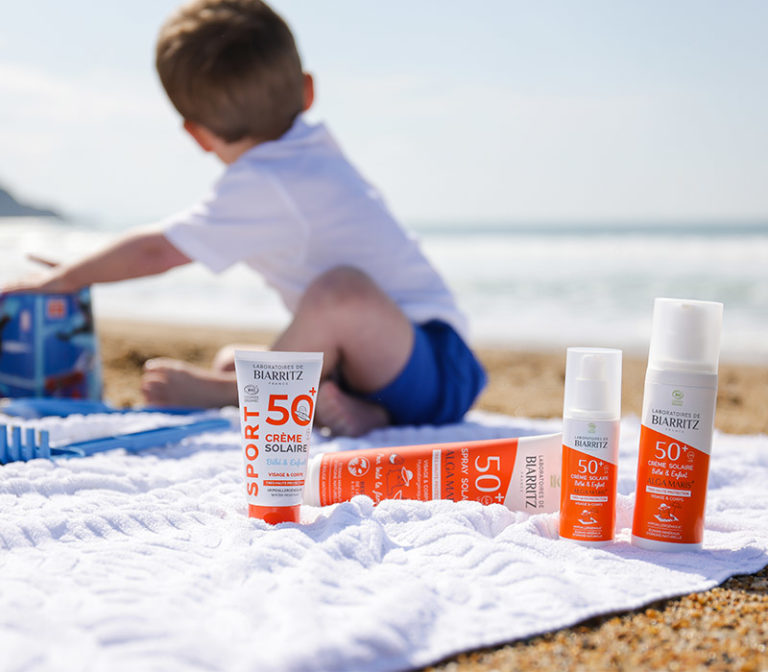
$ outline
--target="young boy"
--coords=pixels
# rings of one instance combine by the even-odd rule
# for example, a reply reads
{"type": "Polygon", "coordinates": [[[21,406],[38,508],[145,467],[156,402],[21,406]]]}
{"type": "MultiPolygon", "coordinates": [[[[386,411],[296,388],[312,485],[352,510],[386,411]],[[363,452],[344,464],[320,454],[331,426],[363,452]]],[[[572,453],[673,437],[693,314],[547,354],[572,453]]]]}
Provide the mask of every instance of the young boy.
{"type": "MultiPolygon", "coordinates": [[[[291,32],[281,18],[259,0],[197,0],[181,8],[160,30],[156,55],[157,70],[167,94],[183,118],[184,127],[205,152],[213,152],[227,167],[210,194],[195,206],[162,222],[158,229],[129,234],[107,248],[76,263],[51,267],[44,275],[4,290],[66,292],[91,284],[158,274],[195,260],[217,273],[240,261],[261,274],[279,294],[292,314],[292,321],[271,347],[276,350],[323,351],[324,362],[316,412],[317,422],[337,434],[358,435],[387,424],[447,423],[460,420],[485,383],[485,374],[464,340],[465,322],[444,282],[388,211],[378,195],[351,166],[323,125],[310,125],[301,117],[314,101],[313,79],[303,71],[291,32]]],[[[238,404],[231,346],[218,354],[210,370],[167,358],[147,361],[141,387],[149,404],[219,406],[238,404]]]]}

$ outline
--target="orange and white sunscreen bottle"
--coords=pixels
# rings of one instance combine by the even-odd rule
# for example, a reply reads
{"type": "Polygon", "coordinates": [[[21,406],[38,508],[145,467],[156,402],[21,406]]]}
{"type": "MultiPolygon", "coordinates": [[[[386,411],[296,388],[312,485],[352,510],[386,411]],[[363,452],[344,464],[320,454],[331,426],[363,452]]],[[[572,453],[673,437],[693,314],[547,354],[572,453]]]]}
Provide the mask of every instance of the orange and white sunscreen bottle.
{"type": "Polygon", "coordinates": [[[271,524],[299,521],[308,460],[311,432],[322,365],[322,353],[235,350],[235,364],[238,390],[245,486],[249,517],[260,518],[271,524]]]}
{"type": "Polygon", "coordinates": [[[614,536],[618,454],[621,407],[621,374],[622,354],[621,350],[600,348],[567,348],[563,421],[563,440],[559,537],[586,545],[599,546],[610,542],[614,536]]]}
{"type": "Polygon", "coordinates": [[[653,322],[644,394],[632,536],[632,543],[645,549],[671,551],[696,550],[702,547],[704,524],[704,514],[717,391],[717,378],[723,305],[717,302],[656,298],[654,306],[653,322]]]}
{"type": "Polygon", "coordinates": [[[368,496],[377,504],[388,499],[478,501],[484,504],[502,504],[511,510],[536,514],[557,511],[559,496],[559,467],[562,439],[560,433],[543,435],[419,445],[368,448],[325,453],[310,459],[304,502],[313,506],[323,506],[349,500],[358,495],[368,496]]]}

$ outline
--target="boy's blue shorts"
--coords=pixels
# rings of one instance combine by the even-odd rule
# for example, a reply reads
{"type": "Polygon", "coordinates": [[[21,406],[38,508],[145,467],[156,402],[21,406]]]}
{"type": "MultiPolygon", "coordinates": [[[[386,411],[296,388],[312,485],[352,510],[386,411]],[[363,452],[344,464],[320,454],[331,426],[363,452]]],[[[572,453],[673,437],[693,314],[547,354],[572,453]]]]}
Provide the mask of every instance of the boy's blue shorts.
{"type": "Polygon", "coordinates": [[[421,325],[414,325],[415,338],[410,358],[403,369],[395,379],[381,390],[361,397],[383,406],[388,411],[392,425],[442,424],[458,422],[468,410],[486,383],[486,373],[470,349],[452,327],[445,322],[434,320],[421,325]]]}

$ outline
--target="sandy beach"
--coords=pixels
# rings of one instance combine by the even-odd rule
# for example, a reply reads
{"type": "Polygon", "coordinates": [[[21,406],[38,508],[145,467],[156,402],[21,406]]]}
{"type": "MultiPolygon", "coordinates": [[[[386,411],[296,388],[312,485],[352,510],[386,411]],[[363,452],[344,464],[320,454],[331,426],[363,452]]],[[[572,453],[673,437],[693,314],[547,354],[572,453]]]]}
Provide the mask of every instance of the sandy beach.
{"type": "MultiPolygon", "coordinates": [[[[103,320],[98,323],[105,377],[105,394],[111,402],[122,406],[142,403],[139,386],[142,363],[148,358],[165,356],[177,358],[206,366],[220,347],[232,343],[269,344],[275,335],[271,332],[240,329],[155,324],[129,321],[103,320]]],[[[565,350],[544,352],[510,350],[479,346],[478,350],[489,374],[489,384],[477,403],[477,408],[514,416],[545,418],[560,417],[562,410],[565,350]]],[[[768,367],[754,366],[724,362],[720,367],[716,427],[724,432],[747,434],[768,432],[768,367]]],[[[623,357],[622,407],[624,415],[640,415],[646,362],[641,358],[623,357]]]]}
{"type": "MultiPolygon", "coordinates": [[[[659,603],[635,612],[611,615],[550,634],[487,651],[465,654],[428,669],[449,672],[475,672],[508,669],[545,670],[648,669],[657,670],[756,670],[768,668],[768,573],[765,569],[755,575],[736,577],[709,591],[659,603]]],[[[141,404],[139,386],[141,367],[145,359],[162,356],[175,357],[206,365],[220,346],[230,343],[269,343],[273,335],[267,332],[255,333],[250,330],[168,325],[102,320],[97,325],[101,341],[106,399],[117,405],[141,404]]],[[[547,418],[561,415],[565,352],[528,352],[481,347],[477,348],[489,374],[489,383],[476,408],[517,416],[547,418]]],[[[721,362],[716,427],[723,432],[749,434],[768,432],[768,367],[721,362]]],[[[640,415],[646,361],[625,357],[623,376],[623,414],[640,415]]]]}

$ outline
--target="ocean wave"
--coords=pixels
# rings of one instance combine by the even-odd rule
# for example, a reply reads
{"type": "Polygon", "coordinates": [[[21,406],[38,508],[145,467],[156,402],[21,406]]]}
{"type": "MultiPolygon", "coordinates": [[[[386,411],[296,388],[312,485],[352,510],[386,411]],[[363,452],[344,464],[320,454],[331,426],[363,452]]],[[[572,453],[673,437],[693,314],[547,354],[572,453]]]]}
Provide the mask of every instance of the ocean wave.
{"type": "MultiPolygon", "coordinates": [[[[445,277],[470,319],[474,341],[516,347],[558,348],[576,344],[616,346],[642,354],[647,348],[653,299],[662,296],[722,301],[725,305],[723,353],[726,358],[768,361],[768,276],[768,233],[719,232],[716,236],[644,232],[583,235],[571,228],[568,233],[519,236],[493,230],[467,235],[434,227],[417,233],[424,250],[445,277]]],[[[216,277],[196,264],[156,277],[97,287],[93,293],[97,315],[180,323],[280,329],[290,317],[274,293],[250,271],[238,266],[216,277]]],[[[36,269],[23,255],[32,252],[66,262],[98,249],[113,238],[114,231],[28,219],[0,224],[0,281],[6,281],[36,269]]]]}

